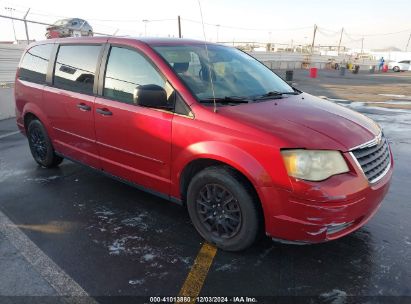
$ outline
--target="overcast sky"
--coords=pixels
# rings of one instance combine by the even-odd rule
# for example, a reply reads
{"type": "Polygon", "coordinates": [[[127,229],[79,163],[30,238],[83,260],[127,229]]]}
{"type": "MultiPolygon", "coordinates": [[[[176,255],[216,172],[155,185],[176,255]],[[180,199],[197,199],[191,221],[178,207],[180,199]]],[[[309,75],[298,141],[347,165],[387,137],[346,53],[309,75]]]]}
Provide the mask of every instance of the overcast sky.
{"type": "MultiPolygon", "coordinates": [[[[354,48],[361,48],[361,38],[364,37],[364,48],[382,48],[392,46],[404,49],[411,31],[411,0],[393,0],[387,1],[371,0],[248,0],[201,0],[207,40],[216,41],[250,41],[302,44],[311,43],[314,24],[318,25],[316,44],[325,45],[338,45],[341,28],[345,29],[342,44],[354,48]]],[[[177,15],[182,17],[182,32],[184,37],[202,39],[203,33],[200,23],[201,19],[198,0],[137,0],[96,1],[74,0],[64,1],[0,0],[0,15],[11,15],[4,7],[14,8],[13,15],[17,17],[23,17],[27,9],[31,8],[28,19],[51,23],[63,17],[78,17],[88,20],[96,32],[113,34],[116,30],[118,35],[178,36],[177,15]]],[[[11,20],[0,18],[0,40],[15,40],[11,20]]],[[[39,40],[44,38],[45,26],[29,24],[30,38],[39,40]]],[[[16,20],[15,25],[17,39],[26,39],[23,23],[16,20]]]]}

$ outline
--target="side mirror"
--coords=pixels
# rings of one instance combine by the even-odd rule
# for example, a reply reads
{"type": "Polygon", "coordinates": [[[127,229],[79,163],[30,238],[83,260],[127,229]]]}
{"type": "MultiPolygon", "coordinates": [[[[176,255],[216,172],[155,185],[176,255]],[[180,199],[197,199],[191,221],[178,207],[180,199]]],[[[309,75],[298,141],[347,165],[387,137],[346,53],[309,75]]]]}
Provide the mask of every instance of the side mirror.
{"type": "Polygon", "coordinates": [[[134,103],[141,106],[148,107],[164,109],[169,109],[173,106],[168,103],[167,96],[165,89],[157,85],[153,84],[149,84],[147,85],[140,85],[134,89],[133,98],[134,103]]]}

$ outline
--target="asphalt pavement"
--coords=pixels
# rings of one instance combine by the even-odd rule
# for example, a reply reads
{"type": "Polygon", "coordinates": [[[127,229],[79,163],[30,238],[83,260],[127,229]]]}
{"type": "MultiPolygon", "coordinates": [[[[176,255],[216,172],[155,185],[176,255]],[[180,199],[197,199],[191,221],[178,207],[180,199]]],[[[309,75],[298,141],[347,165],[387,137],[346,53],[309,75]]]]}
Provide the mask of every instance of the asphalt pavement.
{"type": "MultiPolygon", "coordinates": [[[[336,99],[345,99],[369,103],[374,103],[385,102],[393,99],[399,101],[411,101],[411,72],[403,72],[397,73],[389,71],[385,73],[381,72],[377,72],[371,74],[367,71],[362,70],[357,74],[347,71],[342,77],[337,70],[318,70],[318,76],[315,78],[309,78],[309,70],[300,70],[293,70],[293,79],[292,84],[296,87],[306,92],[316,96],[324,96],[336,99]]],[[[285,79],[285,70],[277,70],[278,75],[285,79]]],[[[403,108],[411,109],[410,103],[404,107],[403,108]]]]}
{"type": "MultiPolygon", "coordinates": [[[[26,138],[18,134],[13,120],[2,120],[0,127],[0,178],[0,302],[31,302],[27,296],[43,296],[35,299],[54,301],[62,298],[110,303],[119,302],[129,303],[152,302],[149,297],[158,296],[176,297],[190,275],[204,245],[191,223],[184,208],[111,179],[92,170],[66,160],[58,169],[39,168],[31,158],[26,138]]],[[[355,109],[377,121],[390,141],[394,156],[395,166],[391,188],[379,211],[363,228],[341,239],[322,244],[300,246],[280,244],[265,238],[248,250],[238,253],[230,253],[218,250],[211,258],[200,289],[200,296],[238,296],[257,297],[258,303],[272,303],[283,300],[287,303],[319,303],[411,303],[411,223],[410,180],[411,110],[375,107],[359,102],[341,101],[342,105],[355,109]]]]}

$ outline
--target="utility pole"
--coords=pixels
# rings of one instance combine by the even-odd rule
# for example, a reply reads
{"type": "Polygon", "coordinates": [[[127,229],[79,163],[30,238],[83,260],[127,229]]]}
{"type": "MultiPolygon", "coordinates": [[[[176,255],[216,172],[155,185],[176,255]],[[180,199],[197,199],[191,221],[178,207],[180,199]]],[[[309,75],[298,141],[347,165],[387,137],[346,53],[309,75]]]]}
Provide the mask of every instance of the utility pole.
{"type": "Polygon", "coordinates": [[[342,28],[339,41],[337,55],[340,55],[340,51],[342,39],[343,36],[344,28],[342,28]]]}
{"type": "Polygon", "coordinates": [[[141,20],[144,22],[145,28],[145,36],[147,36],[147,23],[150,21],[146,19],[141,20]]]}
{"type": "Polygon", "coordinates": [[[314,51],[314,47],[316,35],[317,30],[317,26],[315,23],[314,27],[313,38],[311,46],[311,53],[315,52],[314,51]]]}
{"type": "Polygon", "coordinates": [[[12,21],[12,25],[14,34],[14,37],[17,44],[17,40],[15,28],[13,16],[13,11],[15,11],[15,9],[10,7],[5,7],[5,10],[8,10],[10,12],[10,16],[12,21]]]}
{"type": "Polygon", "coordinates": [[[181,27],[181,19],[179,15],[178,18],[178,32],[179,38],[182,38],[181,27]]]}
{"type": "Polygon", "coordinates": [[[27,22],[26,19],[30,11],[30,8],[29,8],[24,16],[24,22],[26,35],[27,43],[28,45],[30,42],[28,28],[27,22]]]}
{"type": "Polygon", "coordinates": [[[216,42],[220,41],[219,40],[219,32],[220,24],[218,24],[216,25],[217,35],[217,41],[216,42]]]}
{"type": "Polygon", "coordinates": [[[361,54],[363,54],[364,38],[365,37],[362,37],[361,42],[361,54]]]}
{"type": "Polygon", "coordinates": [[[408,50],[408,48],[411,38],[411,32],[410,34],[405,48],[405,52],[409,51],[408,50]]]}

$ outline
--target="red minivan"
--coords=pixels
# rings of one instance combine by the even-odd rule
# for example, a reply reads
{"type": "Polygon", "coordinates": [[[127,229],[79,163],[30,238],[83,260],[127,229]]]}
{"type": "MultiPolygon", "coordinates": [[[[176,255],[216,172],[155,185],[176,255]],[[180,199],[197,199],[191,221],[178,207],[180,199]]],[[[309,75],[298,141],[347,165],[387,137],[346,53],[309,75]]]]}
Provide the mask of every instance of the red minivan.
{"type": "Polygon", "coordinates": [[[236,48],[184,39],[141,39],[118,37],[95,37],[57,39],[31,44],[22,57],[16,77],[15,90],[17,125],[27,136],[32,155],[40,167],[58,166],[64,158],[86,165],[140,188],[186,206],[194,226],[204,239],[225,250],[236,251],[249,247],[263,231],[274,240],[295,243],[317,243],[339,238],[361,227],[374,215],[388,190],[393,170],[393,160],[387,140],[376,123],[360,114],[328,101],[322,100],[293,88],[257,60],[236,48]]]}

